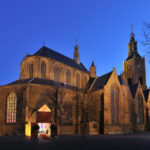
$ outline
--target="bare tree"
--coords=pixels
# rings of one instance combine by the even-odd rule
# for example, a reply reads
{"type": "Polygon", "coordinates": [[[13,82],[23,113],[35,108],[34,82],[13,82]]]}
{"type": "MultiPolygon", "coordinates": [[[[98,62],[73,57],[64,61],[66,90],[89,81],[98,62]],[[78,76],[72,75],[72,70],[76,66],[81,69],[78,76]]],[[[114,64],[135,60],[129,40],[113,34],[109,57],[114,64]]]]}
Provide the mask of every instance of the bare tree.
{"type": "Polygon", "coordinates": [[[65,96],[65,92],[63,88],[59,87],[55,87],[55,88],[51,90],[47,90],[47,96],[49,97],[50,101],[51,108],[53,109],[54,115],[54,121],[56,124],[58,120],[60,120],[58,116],[58,111],[61,111],[61,105],[63,102],[63,100],[65,96]]]}
{"type": "Polygon", "coordinates": [[[150,46],[150,23],[144,22],[143,32],[144,40],[142,42],[143,45],[146,46],[150,46]]]}
{"type": "Polygon", "coordinates": [[[99,113],[96,111],[99,111],[98,106],[98,101],[97,97],[93,95],[87,96],[87,94],[86,93],[78,92],[76,94],[76,99],[75,97],[76,103],[76,115],[77,127],[78,129],[79,115],[81,115],[82,131],[82,137],[86,136],[85,135],[85,133],[87,129],[87,124],[90,120],[94,119],[92,120],[96,120],[100,117],[96,115],[99,113]]]}
{"type": "Polygon", "coordinates": [[[150,56],[150,23],[146,22],[144,22],[143,25],[143,41],[142,39],[141,43],[144,48],[144,50],[146,57],[148,57],[149,60],[150,56]]]}

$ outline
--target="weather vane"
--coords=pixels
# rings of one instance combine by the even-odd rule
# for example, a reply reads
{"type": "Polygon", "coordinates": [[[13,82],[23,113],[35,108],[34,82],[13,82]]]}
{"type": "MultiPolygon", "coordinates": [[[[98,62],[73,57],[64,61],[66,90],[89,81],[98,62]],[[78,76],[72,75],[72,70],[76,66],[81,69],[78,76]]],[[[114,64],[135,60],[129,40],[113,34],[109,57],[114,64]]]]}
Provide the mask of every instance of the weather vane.
{"type": "Polygon", "coordinates": [[[76,44],[77,46],[78,39],[76,39],[76,44]]]}
{"type": "Polygon", "coordinates": [[[133,24],[131,24],[131,33],[133,33],[133,24]]]}

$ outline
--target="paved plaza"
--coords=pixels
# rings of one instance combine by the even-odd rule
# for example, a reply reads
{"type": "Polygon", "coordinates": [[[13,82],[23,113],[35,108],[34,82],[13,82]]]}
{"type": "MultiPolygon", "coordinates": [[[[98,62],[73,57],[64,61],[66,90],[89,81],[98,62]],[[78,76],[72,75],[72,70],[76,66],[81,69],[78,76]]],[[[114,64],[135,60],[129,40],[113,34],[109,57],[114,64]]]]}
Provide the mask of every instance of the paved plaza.
{"type": "Polygon", "coordinates": [[[2,148],[1,147],[2,150],[9,149],[13,150],[12,149],[16,150],[17,149],[21,149],[19,150],[25,149],[30,150],[28,149],[39,150],[150,150],[150,134],[148,133],[134,133],[136,134],[120,135],[105,135],[89,136],[85,136],[87,137],[83,138],[80,136],[62,136],[64,137],[53,138],[48,140],[38,139],[40,140],[31,139],[33,140],[26,139],[22,137],[0,137],[0,144],[2,148]]]}

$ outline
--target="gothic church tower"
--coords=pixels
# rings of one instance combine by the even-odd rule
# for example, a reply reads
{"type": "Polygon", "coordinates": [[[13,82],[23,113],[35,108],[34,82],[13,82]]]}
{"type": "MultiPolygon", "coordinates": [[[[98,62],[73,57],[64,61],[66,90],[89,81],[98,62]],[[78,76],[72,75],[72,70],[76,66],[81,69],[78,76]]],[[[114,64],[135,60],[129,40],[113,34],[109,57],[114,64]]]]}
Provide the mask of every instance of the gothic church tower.
{"type": "Polygon", "coordinates": [[[123,71],[125,74],[127,78],[128,84],[131,85],[129,84],[134,84],[140,82],[142,86],[143,90],[146,89],[146,83],[145,62],[145,58],[140,56],[137,49],[137,41],[135,41],[135,35],[134,35],[132,27],[131,26],[131,30],[130,41],[128,45],[128,50],[129,48],[128,55],[128,56],[126,60],[124,61],[123,66],[123,71]]]}

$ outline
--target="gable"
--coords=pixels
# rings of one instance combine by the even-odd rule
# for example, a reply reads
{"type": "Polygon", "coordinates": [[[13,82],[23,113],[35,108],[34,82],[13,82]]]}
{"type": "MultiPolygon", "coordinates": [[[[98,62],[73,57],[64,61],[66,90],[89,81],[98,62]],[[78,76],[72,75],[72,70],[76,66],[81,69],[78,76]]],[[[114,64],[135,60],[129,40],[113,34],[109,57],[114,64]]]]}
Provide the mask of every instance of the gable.
{"type": "Polygon", "coordinates": [[[97,78],[91,90],[92,92],[95,91],[99,90],[103,88],[104,88],[104,87],[107,83],[112,73],[113,72],[108,72],[110,73],[104,74],[104,75],[97,78]]]}
{"type": "Polygon", "coordinates": [[[112,73],[106,85],[105,86],[106,89],[112,87],[113,86],[117,86],[119,89],[121,86],[121,84],[117,74],[116,75],[116,71],[115,68],[114,68],[112,73]]]}
{"type": "Polygon", "coordinates": [[[51,111],[47,105],[45,104],[37,111],[42,112],[51,112],[51,111]]]}
{"type": "Polygon", "coordinates": [[[136,98],[137,100],[138,95],[141,95],[143,99],[143,104],[145,104],[146,103],[144,94],[141,86],[140,84],[141,83],[137,84],[137,88],[135,94],[133,98],[136,98]]]}

